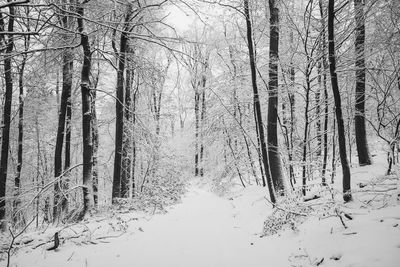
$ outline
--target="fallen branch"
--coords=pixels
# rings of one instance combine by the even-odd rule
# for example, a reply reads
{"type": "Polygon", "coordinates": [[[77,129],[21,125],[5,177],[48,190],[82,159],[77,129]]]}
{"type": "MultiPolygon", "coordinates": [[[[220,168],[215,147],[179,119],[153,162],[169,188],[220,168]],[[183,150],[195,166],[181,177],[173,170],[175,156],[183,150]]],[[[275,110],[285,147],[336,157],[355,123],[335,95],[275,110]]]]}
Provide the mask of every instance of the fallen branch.
{"type": "Polygon", "coordinates": [[[343,235],[354,235],[358,233],[356,232],[351,232],[347,233],[343,233],[343,235]]]}
{"type": "Polygon", "coordinates": [[[338,217],[339,217],[341,222],[345,229],[347,229],[347,226],[344,221],[341,214],[337,208],[335,208],[335,212],[338,217]]]}
{"type": "Polygon", "coordinates": [[[59,234],[57,231],[54,235],[54,245],[52,247],[48,248],[47,247],[47,251],[56,250],[59,246],[60,242],[59,241],[59,234]]]}

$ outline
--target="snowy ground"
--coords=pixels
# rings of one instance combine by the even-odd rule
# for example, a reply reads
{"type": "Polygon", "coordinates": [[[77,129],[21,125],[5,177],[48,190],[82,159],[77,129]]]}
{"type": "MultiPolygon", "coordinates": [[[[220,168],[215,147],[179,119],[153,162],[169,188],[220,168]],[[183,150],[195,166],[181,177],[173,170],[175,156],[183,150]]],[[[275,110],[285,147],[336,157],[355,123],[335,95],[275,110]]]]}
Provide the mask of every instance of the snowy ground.
{"type": "MultiPolygon", "coordinates": [[[[354,266],[365,267],[369,266],[396,267],[400,266],[400,206],[396,205],[392,188],[395,184],[396,179],[378,179],[383,170],[375,166],[353,169],[353,188],[357,188],[357,184],[364,183],[369,184],[356,192],[354,202],[346,206],[339,206],[354,219],[344,219],[345,229],[338,216],[327,217],[312,215],[294,231],[289,229],[272,236],[261,237],[264,221],[271,213],[271,207],[265,199],[266,189],[258,187],[250,187],[236,191],[227,197],[219,197],[208,190],[192,184],[181,203],[170,208],[168,213],[155,215],[135,214],[120,214],[118,218],[101,220],[76,226],[61,231],[60,236],[76,233],[82,237],[68,239],[55,251],[46,251],[50,243],[34,248],[36,240],[20,248],[11,258],[11,266],[36,266],[40,267],[85,266],[191,267],[256,266],[354,266]],[[373,195],[372,189],[381,193],[373,195]]],[[[48,240],[54,232],[50,229],[46,231],[48,240]]]]}

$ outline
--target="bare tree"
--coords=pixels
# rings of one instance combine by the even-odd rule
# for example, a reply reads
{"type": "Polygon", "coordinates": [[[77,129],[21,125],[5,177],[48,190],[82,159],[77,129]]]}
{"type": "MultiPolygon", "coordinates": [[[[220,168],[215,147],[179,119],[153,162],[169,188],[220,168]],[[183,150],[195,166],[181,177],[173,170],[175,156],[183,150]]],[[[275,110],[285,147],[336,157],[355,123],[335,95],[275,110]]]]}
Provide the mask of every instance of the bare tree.
{"type": "MultiPolygon", "coordinates": [[[[9,12],[7,15],[8,19],[7,30],[10,33],[6,35],[1,34],[0,39],[2,44],[6,45],[6,53],[4,59],[4,70],[5,86],[4,101],[2,125],[1,159],[0,160],[0,222],[5,219],[5,206],[6,186],[8,165],[10,133],[12,98],[13,86],[12,71],[12,59],[11,55],[14,48],[14,36],[12,33],[14,32],[15,10],[15,5],[8,5],[9,12]]],[[[6,25],[4,16],[7,14],[2,12],[0,14],[0,31],[5,31],[6,25]]],[[[4,228],[6,224],[2,223],[2,227],[4,228]]],[[[10,3],[10,0],[7,2],[10,3]]]]}
{"type": "Polygon", "coordinates": [[[88,1],[78,2],[77,9],[78,18],[77,16],[78,31],[80,35],[83,52],[83,61],[81,73],[81,86],[82,108],[82,128],[83,154],[83,185],[82,189],[83,195],[83,209],[80,216],[82,219],[85,215],[93,206],[92,177],[93,155],[92,126],[91,125],[92,118],[91,99],[91,89],[90,76],[92,60],[92,53],[87,33],[84,26],[84,19],[85,3],[88,1]]]}
{"type": "MultiPolygon", "coordinates": [[[[73,50],[70,48],[66,48],[62,54],[62,87],[61,100],[58,117],[58,124],[56,142],[54,160],[54,177],[59,177],[63,171],[62,162],[62,156],[64,140],[65,137],[65,157],[64,170],[68,169],[70,165],[70,149],[71,127],[71,96],[73,76],[73,50]]],[[[68,185],[64,178],[58,182],[54,184],[54,194],[53,217],[53,221],[57,220],[61,214],[61,212],[66,210],[67,206],[67,201],[65,197],[65,193],[61,193],[61,190],[65,191],[68,185]]],[[[71,29],[72,19],[67,13],[66,11],[72,9],[67,0],[63,0],[62,7],[63,11],[60,17],[61,25],[65,30],[62,34],[62,39],[65,44],[69,44],[71,40],[69,30],[71,29]]]]}
{"type": "Polygon", "coordinates": [[[346,148],[345,132],[342,112],[340,90],[339,91],[338,79],[336,69],[335,42],[334,37],[335,37],[334,30],[334,17],[335,13],[334,8],[334,0],[329,0],[328,5],[328,42],[329,60],[329,64],[331,79],[332,89],[334,97],[335,103],[335,109],[337,125],[337,130],[339,142],[339,146],[340,158],[342,167],[343,183],[343,199],[347,202],[352,200],[351,187],[351,175],[347,157],[346,148]]]}
{"type": "Polygon", "coordinates": [[[364,5],[363,0],[354,0],[354,8],[356,25],[355,34],[356,35],[355,42],[355,52],[356,60],[355,64],[356,68],[356,75],[355,114],[355,132],[358,155],[359,162],[360,166],[369,165],[371,164],[366,133],[365,116],[365,83],[366,79],[365,66],[365,28],[364,5]]]}
{"type": "MultiPolygon", "coordinates": [[[[126,54],[128,46],[128,39],[129,29],[132,28],[129,23],[132,13],[132,5],[128,3],[128,7],[126,11],[125,16],[123,27],[120,37],[119,51],[117,51],[114,44],[114,49],[117,56],[118,61],[116,93],[116,116],[115,139],[115,145],[114,168],[113,181],[112,198],[127,197],[128,189],[128,185],[126,180],[121,181],[122,158],[122,154],[124,126],[124,88],[125,76],[126,58],[126,54]]],[[[114,36],[116,32],[116,28],[114,32],[114,36]]]]}
{"type": "Polygon", "coordinates": [[[253,97],[254,113],[255,121],[256,125],[257,135],[261,149],[262,161],[264,169],[266,176],[266,184],[264,183],[264,187],[267,183],[268,186],[270,197],[272,203],[276,203],[275,193],[273,181],[271,176],[270,167],[268,160],[268,154],[264,134],[264,128],[262,118],[260,101],[258,89],[257,84],[257,78],[255,57],[254,50],[253,46],[252,27],[249,9],[249,0],[244,0],[244,12],[246,23],[246,28],[247,44],[249,55],[249,59],[253,92],[253,97]]]}
{"type": "Polygon", "coordinates": [[[269,94],[268,109],[268,122],[267,126],[268,130],[267,136],[268,144],[268,156],[270,171],[275,190],[283,192],[285,189],[285,185],[281,159],[280,156],[278,146],[278,135],[277,131],[278,117],[278,76],[279,54],[279,0],[269,0],[270,22],[270,27],[269,64],[269,75],[268,90],[269,94]]]}

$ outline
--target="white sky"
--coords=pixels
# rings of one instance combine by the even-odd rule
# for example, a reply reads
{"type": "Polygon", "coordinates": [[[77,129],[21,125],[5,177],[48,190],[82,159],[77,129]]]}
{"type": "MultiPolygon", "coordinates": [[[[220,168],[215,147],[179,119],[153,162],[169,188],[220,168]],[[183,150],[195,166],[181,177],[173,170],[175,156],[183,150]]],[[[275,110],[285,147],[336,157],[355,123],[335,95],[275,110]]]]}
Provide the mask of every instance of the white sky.
{"type": "Polygon", "coordinates": [[[195,16],[191,10],[187,10],[188,8],[184,9],[176,6],[170,6],[169,11],[167,11],[171,14],[166,18],[167,23],[174,27],[178,33],[182,33],[188,30],[195,19],[195,16]]]}

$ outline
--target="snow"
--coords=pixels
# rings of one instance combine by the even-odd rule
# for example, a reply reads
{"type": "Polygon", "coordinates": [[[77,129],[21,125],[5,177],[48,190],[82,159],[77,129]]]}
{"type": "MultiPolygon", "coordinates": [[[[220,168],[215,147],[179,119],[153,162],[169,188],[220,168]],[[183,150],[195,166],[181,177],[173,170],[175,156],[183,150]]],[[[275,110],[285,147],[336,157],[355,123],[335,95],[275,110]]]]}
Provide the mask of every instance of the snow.
{"type": "MultiPolygon", "coordinates": [[[[338,203],[341,210],[351,215],[352,219],[343,218],[347,228],[343,226],[338,216],[327,217],[312,215],[294,231],[289,229],[275,235],[262,237],[263,222],[272,212],[271,206],[264,197],[268,195],[266,188],[254,186],[236,189],[227,195],[219,197],[205,187],[193,182],[180,203],[169,208],[167,214],[158,214],[128,213],[72,227],[69,232],[82,232],[83,237],[76,242],[72,239],[67,240],[55,251],[47,251],[44,246],[33,249],[33,245],[20,248],[11,258],[11,266],[38,266],[42,267],[87,266],[191,267],[282,266],[352,266],[366,267],[371,266],[400,267],[400,206],[395,198],[372,196],[369,192],[373,189],[381,189],[396,188],[396,178],[383,178],[384,165],[378,160],[374,166],[353,169],[353,188],[357,189],[354,202],[348,205],[338,203]],[[369,184],[364,188],[357,188],[359,183],[369,184]]],[[[55,229],[48,229],[46,233],[49,239],[55,229]]]]}

